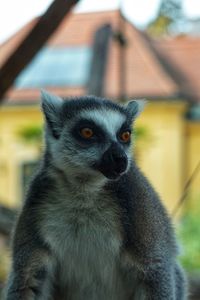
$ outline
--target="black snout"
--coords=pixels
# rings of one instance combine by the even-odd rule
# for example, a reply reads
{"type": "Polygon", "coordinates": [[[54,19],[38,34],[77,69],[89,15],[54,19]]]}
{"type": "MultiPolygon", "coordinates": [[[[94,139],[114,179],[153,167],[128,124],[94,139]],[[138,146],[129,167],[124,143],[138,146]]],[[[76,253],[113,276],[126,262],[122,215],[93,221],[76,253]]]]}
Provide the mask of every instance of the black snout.
{"type": "Polygon", "coordinates": [[[127,158],[125,154],[121,148],[116,144],[114,144],[104,153],[103,157],[106,163],[107,162],[113,170],[120,174],[121,173],[125,171],[127,166],[127,158]]]}
{"type": "Polygon", "coordinates": [[[122,147],[117,143],[113,143],[110,147],[103,155],[100,163],[98,167],[98,168],[104,175],[110,179],[115,179],[125,172],[127,167],[127,157],[122,147]]]}

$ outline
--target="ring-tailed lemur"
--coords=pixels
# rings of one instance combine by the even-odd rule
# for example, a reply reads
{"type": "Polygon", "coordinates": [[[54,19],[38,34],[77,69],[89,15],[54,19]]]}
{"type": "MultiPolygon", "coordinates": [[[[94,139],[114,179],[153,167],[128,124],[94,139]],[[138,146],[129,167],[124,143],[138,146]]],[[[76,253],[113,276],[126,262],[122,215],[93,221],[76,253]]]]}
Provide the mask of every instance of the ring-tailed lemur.
{"type": "Polygon", "coordinates": [[[43,91],[42,96],[42,106],[46,121],[46,148],[43,161],[39,170],[31,184],[22,210],[15,229],[13,245],[13,259],[12,268],[6,290],[6,300],[31,300],[35,299],[48,300],[139,300],[143,299],[162,300],[181,300],[186,299],[186,292],[184,275],[177,261],[177,247],[174,232],[169,218],[155,191],[147,180],[142,174],[132,159],[131,140],[132,123],[141,110],[142,101],[132,101],[123,106],[114,103],[108,100],[90,96],[65,100],[43,91]]]}

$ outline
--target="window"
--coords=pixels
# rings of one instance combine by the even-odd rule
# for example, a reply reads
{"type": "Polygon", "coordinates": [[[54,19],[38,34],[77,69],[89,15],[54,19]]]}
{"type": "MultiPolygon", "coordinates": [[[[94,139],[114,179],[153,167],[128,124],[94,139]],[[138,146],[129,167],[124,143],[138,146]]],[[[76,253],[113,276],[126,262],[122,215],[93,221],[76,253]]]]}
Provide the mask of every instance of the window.
{"type": "Polygon", "coordinates": [[[83,86],[87,84],[89,73],[91,58],[91,48],[87,47],[46,47],[38,53],[31,63],[27,66],[17,78],[14,85],[18,88],[35,88],[47,86],[83,86]]]}

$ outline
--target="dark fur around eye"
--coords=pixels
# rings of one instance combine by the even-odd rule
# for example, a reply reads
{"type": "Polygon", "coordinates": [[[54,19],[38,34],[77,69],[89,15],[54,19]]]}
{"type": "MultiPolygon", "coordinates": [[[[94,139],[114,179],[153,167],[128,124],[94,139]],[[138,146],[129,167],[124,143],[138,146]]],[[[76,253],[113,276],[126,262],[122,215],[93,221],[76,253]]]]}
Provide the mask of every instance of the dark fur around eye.
{"type": "Polygon", "coordinates": [[[93,121],[85,119],[81,119],[72,129],[72,134],[74,138],[80,142],[87,144],[90,144],[96,142],[100,142],[104,140],[105,138],[105,134],[102,129],[93,122],[93,121]],[[91,128],[94,133],[94,135],[89,139],[85,139],[81,134],[81,129],[83,129],[84,128],[91,128]]]}
{"type": "Polygon", "coordinates": [[[127,142],[123,142],[120,137],[122,133],[127,131],[131,133],[130,134],[132,133],[132,129],[130,125],[131,124],[125,123],[121,126],[121,127],[117,134],[117,137],[120,143],[121,143],[128,146],[129,144],[130,146],[131,140],[131,139],[127,142]]]}

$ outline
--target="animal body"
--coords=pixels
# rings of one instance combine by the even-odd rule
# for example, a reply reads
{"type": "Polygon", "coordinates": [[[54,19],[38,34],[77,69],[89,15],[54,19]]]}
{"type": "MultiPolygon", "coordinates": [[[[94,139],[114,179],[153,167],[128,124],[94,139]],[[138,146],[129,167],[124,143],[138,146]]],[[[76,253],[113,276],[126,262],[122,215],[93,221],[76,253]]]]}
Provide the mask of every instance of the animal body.
{"type": "Polygon", "coordinates": [[[177,262],[177,245],[173,229],[169,218],[155,191],[136,165],[132,158],[131,141],[132,124],[141,109],[142,101],[132,101],[123,106],[113,103],[108,100],[90,96],[69,99],[65,101],[56,96],[42,92],[42,107],[46,121],[45,132],[46,147],[41,166],[31,184],[14,232],[12,269],[9,277],[5,295],[5,300],[141,300],[145,299],[162,300],[186,300],[186,291],[184,274],[177,262]]]}

